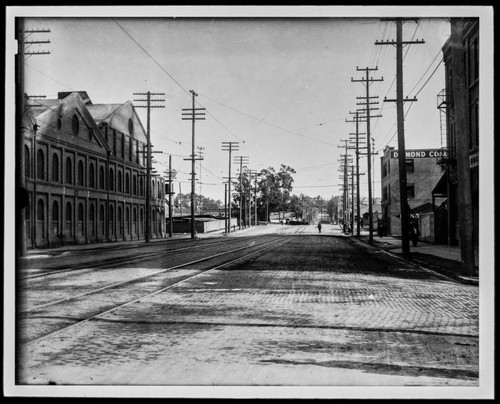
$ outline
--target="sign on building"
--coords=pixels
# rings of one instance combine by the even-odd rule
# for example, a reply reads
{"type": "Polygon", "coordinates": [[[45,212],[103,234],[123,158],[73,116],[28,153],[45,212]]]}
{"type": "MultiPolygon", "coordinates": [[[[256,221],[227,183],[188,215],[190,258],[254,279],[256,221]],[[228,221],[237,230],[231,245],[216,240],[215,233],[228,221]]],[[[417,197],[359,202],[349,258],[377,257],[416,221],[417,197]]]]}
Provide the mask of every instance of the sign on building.
{"type": "MultiPolygon", "coordinates": [[[[405,151],[405,155],[407,159],[416,158],[430,158],[447,157],[447,151],[440,149],[422,149],[418,150],[409,150],[405,151]]],[[[398,158],[398,151],[391,151],[390,158],[398,158]]]]}

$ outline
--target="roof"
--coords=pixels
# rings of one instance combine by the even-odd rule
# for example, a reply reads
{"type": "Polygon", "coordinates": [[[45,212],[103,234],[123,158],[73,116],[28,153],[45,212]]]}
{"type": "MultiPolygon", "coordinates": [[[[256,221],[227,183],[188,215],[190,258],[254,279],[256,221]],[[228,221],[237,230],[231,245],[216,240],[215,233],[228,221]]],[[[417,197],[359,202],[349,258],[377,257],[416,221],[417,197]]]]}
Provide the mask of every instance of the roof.
{"type": "Polygon", "coordinates": [[[429,213],[434,211],[434,209],[432,203],[428,202],[412,209],[412,213],[417,214],[429,213]]]}
{"type": "Polygon", "coordinates": [[[100,123],[111,114],[124,104],[93,104],[91,105],[86,105],[89,111],[98,125],[100,123]]]}

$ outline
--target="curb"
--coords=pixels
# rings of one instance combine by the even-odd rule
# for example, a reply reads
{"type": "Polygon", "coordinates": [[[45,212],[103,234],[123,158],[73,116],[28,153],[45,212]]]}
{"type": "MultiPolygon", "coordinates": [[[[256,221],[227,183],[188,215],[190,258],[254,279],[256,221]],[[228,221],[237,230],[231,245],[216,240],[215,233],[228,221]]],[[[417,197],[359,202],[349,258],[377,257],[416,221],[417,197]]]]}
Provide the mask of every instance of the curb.
{"type": "Polygon", "coordinates": [[[447,271],[442,271],[440,267],[438,267],[431,265],[427,262],[413,258],[409,259],[404,258],[400,255],[386,250],[380,247],[375,244],[371,244],[365,240],[361,239],[351,236],[351,240],[370,246],[384,252],[392,257],[402,261],[411,263],[417,265],[418,267],[427,271],[430,271],[442,277],[458,282],[462,284],[472,285],[479,286],[479,280],[474,278],[467,277],[460,274],[455,273],[451,273],[447,271]]]}

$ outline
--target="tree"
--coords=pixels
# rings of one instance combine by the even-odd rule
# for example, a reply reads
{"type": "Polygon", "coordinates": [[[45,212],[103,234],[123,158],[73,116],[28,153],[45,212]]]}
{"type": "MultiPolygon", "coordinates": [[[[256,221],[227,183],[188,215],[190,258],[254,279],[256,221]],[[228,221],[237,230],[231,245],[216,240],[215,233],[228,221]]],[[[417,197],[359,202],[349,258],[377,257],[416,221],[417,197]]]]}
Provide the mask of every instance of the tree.
{"type": "Polygon", "coordinates": [[[277,172],[271,167],[261,170],[260,174],[260,180],[258,183],[258,191],[261,195],[258,199],[258,206],[262,207],[266,207],[266,212],[267,221],[270,221],[270,212],[275,212],[290,211],[290,198],[294,180],[292,176],[296,171],[292,168],[283,164],[282,164],[279,171],[277,172]]]}

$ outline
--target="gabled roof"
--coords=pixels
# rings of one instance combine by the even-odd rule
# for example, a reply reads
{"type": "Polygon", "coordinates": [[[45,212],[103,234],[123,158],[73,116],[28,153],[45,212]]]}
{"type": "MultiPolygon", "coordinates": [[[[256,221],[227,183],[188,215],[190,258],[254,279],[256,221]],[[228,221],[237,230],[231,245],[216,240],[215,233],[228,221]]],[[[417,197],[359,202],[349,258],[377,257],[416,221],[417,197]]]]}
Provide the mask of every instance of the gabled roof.
{"type": "Polygon", "coordinates": [[[99,124],[116,111],[119,107],[124,104],[93,104],[87,106],[90,112],[97,124],[99,124]]]}
{"type": "Polygon", "coordinates": [[[79,92],[74,92],[61,99],[56,99],[44,100],[38,99],[29,101],[33,106],[27,109],[32,112],[36,119],[36,123],[40,125],[45,124],[51,126],[56,119],[54,118],[68,113],[68,111],[78,110],[85,122],[92,130],[94,137],[99,145],[107,151],[110,150],[101,133],[94,119],[88,109],[88,105],[86,105],[79,92]]]}

